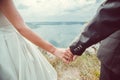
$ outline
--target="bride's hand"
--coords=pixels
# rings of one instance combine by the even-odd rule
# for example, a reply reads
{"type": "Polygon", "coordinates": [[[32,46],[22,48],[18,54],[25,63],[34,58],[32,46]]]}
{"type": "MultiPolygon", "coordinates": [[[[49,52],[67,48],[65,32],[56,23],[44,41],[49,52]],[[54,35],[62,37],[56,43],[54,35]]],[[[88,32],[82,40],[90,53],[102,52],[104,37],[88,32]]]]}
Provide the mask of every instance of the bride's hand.
{"type": "Polygon", "coordinates": [[[67,52],[66,50],[61,48],[57,48],[53,54],[61,59],[66,63],[70,63],[73,59],[73,55],[68,53],[67,52]]]}
{"type": "Polygon", "coordinates": [[[77,59],[78,56],[76,55],[74,55],[72,53],[69,48],[67,50],[66,48],[66,53],[73,55],[73,59],[73,61],[77,59]]]}

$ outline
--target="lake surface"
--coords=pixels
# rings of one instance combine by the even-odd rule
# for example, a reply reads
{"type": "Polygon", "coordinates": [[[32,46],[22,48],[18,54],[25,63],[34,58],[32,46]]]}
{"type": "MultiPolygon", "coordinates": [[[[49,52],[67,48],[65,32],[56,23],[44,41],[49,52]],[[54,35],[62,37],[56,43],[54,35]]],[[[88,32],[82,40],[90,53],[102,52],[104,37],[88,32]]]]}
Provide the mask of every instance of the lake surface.
{"type": "Polygon", "coordinates": [[[39,37],[40,36],[54,45],[58,47],[68,47],[71,43],[82,31],[84,27],[83,25],[86,23],[82,22],[30,22],[32,23],[27,23],[37,34],[38,32],[39,37]]]}

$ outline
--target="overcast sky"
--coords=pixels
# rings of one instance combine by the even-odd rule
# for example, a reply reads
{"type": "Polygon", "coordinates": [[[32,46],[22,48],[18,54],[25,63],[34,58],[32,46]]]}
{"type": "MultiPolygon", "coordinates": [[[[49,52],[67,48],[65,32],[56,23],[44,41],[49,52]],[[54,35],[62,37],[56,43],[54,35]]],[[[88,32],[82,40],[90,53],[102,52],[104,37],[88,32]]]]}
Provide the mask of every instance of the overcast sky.
{"type": "Polygon", "coordinates": [[[96,6],[96,0],[14,0],[15,3],[20,13],[23,17],[25,21],[78,21],[83,20],[83,22],[87,18],[94,15],[97,7],[98,7],[98,3],[96,6]]]}

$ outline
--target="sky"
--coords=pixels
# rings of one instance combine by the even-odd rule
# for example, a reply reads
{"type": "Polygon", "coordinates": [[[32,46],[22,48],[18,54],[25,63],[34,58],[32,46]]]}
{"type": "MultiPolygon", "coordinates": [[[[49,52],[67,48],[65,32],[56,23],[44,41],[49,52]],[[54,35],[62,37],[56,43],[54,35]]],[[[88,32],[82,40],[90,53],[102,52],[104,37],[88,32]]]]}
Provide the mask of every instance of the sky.
{"type": "Polygon", "coordinates": [[[96,3],[96,0],[14,0],[15,4],[17,7],[17,8],[22,16],[26,22],[38,22],[43,21],[41,22],[48,21],[84,21],[88,20],[94,16],[98,7],[100,3],[96,3]]]}

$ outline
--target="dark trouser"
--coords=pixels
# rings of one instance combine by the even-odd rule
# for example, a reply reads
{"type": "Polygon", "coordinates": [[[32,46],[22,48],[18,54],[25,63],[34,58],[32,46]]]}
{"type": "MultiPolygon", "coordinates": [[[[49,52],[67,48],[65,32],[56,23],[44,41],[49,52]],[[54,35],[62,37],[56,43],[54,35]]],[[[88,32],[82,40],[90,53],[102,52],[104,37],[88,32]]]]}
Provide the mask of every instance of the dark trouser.
{"type": "Polygon", "coordinates": [[[120,74],[118,75],[113,72],[109,69],[103,64],[101,64],[100,79],[101,80],[120,80],[120,74]]]}

